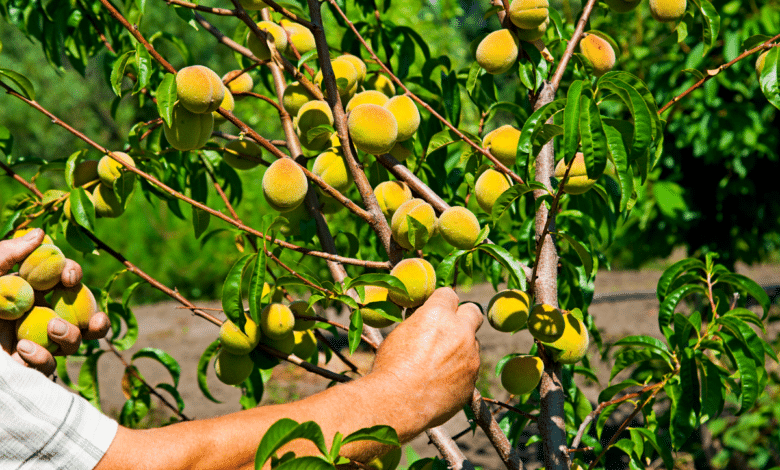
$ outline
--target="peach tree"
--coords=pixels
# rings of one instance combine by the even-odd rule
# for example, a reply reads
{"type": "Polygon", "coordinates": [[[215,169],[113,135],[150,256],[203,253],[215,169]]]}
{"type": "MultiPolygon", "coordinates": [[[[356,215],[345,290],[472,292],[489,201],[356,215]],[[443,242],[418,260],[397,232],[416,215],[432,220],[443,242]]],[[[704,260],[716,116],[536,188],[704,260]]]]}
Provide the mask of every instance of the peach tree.
{"type": "MultiPolygon", "coordinates": [[[[3,1],[2,17],[39,45],[54,68],[71,67],[86,76],[90,63],[101,61],[105,83],[117,97],[104,105],[103,114],[117,120],[122,107],[133,107],[134,124],[124,135],[111,137],[81,128],[79,120],[52,113],[34,72],[0,68],[0,83],[7,97],[44,115],[81,142],[46,159],[15,154],[14,129],[0,128],[0,168],[15,192],[3,205],[0,233],[4,238],[41,225],[56,244],[86,255],[106,253],[124,267],[109,279],[84,278],[93,290],[82,289],[73,318],[100,309],[110,314],[113,329],[106,341],[86,341],[79,353],[84,361],[77,382],[69,379],[64,359],[57,369],[64,382],[100,407],[96,364],[107,351],[123,361],[126,401],[118,420],[133,427],[150,411],[153,395],[173,411],[173,420],[187,419],[178,385],[182,369],[170,353],[149,347],[122,356],[136,341],[139,326],[128,303],[139,284],[150,284],[214,326],[214,341],[202,354],[196,374],[205,399],[215,400],[205,377],[212,364],[220,381],[242,388],[241,407],[257,406],[273,368],[283,360],[335,382],[350,381],[359,371],[326,336],[346,334],[350,356],[360,347],[376,351],[386,331],[424,302],[437,286],[467,287],[476,282],[490,282],[498,294],[484,301],[489,327],[508,334],[527,331],[536,339],[531,351],[508,351],[495,370],[510,397],[500,402],[476,391],[464,410],[474,430],[481,428],[508,469],[524,468],[524,449],[540,441],[546,468],[599,467],[610,448],[624,452],[632,469],[657,461],[671,469],[675,451],[693,449],[692,434],[728,409],[738,414],[751,410],[769,381],[766,359],[778,356],[762,335],[771,300],[757,283],[718,264],[715,255],[679,261],[666,270],[657,285],[659,336],[643,331],[605,346],[589,311],[597,269],[610,263],[603,253],[644,192],[649,175],[671,147],[664,145],[665,112],[741,60],[761,54],[756,69],[762,92],[775,107],[780,107],[778,35],[747,38],[734,59],[709,70],[688,70],[691,86],[662,105],[640,76],[621,70],[621,41],[595,27],[634,18],[670,24],[660,48],[690,43],[693,30],[704,53],[718,46],[721,16],[709,0],[632,0],[586,1],[576,13],[569,1],[523,0],[485,2],[473,15],[490,21],[492,31],[475,38],[465,61],[430,48],[430,35],[439,35],[413,15],[388,21],[389,10],[416,11],[421,5],[366,1],[289,2],[238,0],[210,6],[184,1],[112,3],[108,0],[55,2],[3,1]],[[219,237],[235,241],[221,291],[223,321],[154,277],[101,238],[101,223],[143,200],[189,222],[205,250],[219,237]],[[593,404],[580,388],[585,380],[599,381],[586,351],[615,349],[608,381],[593,404]],[[172,383],[149,384],[134,361],[152,357],[171,372],[172,383]],[[349,324],[340,324],[323,313],[328,306],[349,309],[349,324]],[[138,277],[117,300],[116,280],[130,275],[138,277]],[[616,432],[602,436],[606,422],[623,409],[616,432]],[[223,56],[218,71],[203,65],[216,50],[223,56]],[[352,372],[333,373],[330,361],[345,362],[352,372]],[[176,24],[182,34],[155,30],[161,24],[176,24]],[[539,434],[527,439],[522,431],[532,424],[539,434]],[[758,302],[758,313],[745,307],[749,297],[758,302]],[[629,426],[641,414],[644,426],[629,426]],[[19,170],[33,165],[33,177],[19,170]]],[[[326,469],[347,463],[337,455],[341,445],[363,438],[398,446],[393,430],[379,427],[336,438],[329,449],[317,425],[281,420],[270,429],[258,447],[257,465],[326,469]],[[294,438],[312,439],[323,454],[318,457],[275,456],[277,449],[294,438]]],[[[410,469],[472,466],[442,427],[427,431],[442,459],[409,461],[410,469]]],[[[77,295],[57,291],[0,315],[7,322],[48,306],[62,316],[59,299],[77,295]]],[[[19,291],[16,275],[0,284],[4,300],[19,291]]],[[[31,284],[40,277],[21,265],[19,275],[31,284]]],[[[52,285],[31,288],[46,295],[52,285]]]]}

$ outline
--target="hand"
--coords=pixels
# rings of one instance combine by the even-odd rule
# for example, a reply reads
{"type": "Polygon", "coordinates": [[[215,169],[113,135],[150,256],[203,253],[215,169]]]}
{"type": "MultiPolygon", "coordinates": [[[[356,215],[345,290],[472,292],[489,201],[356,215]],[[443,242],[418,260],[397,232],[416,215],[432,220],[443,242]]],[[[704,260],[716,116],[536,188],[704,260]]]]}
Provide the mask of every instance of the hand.
{"type": "Polygon", "coordinates": [[[427,421],[427,427],[437,426],[447,421],[471,399],[480,364],[479,347],[475,336],[483,321],[482,311],[475,304],[469,303],[458,306],[458,296],[451,288],[438,288],[430,298],[388,336],[378,351],[372,373],[387,376],[391,386],[400,387],[427,421]]]}
{"type": "MultiPolygon", "coordinates": [[[[18,362],[38,370],[47,375],[53,374],[56,366],[53,356],[44,348],[28,340],[17,341],[14,320],[0,320],[0,346],[18,362]]],[[[83,339],[97,339],[105,336],[110,325],[108,318],[104,313],[98,312],[92,317],[88,328],[82,332],[75,326],[61,319],[54,319],[49,322],[48,327],[49,337],[60,346],[54,354],[61,355],[67,355],[75,353],[83,339]]],[[[0,241],[0,275],[4,275],[25,258],[40,245],[43,240],[44,234],[42,230],[35,229],[24,236],[16,239],[0,241]]],[[[80,283],[82,276],[82,269],[75,261],[68,259],[62,274],[61,283],[64,287],[73,287],[80,283]]]]}

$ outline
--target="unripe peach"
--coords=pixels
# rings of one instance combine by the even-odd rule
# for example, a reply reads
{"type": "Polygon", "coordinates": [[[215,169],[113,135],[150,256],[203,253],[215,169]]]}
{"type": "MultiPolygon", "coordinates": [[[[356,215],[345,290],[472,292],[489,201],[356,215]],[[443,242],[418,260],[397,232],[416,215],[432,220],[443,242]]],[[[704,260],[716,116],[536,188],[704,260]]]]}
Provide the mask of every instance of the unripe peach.
{"type": "Polygon", "coordinates": [[[500,292],[491,298],[487,310],[487,317],[489,322],[494,329],[503,332],[514,332],[524,328],[527,322],[530,308],[530,301],[528,295],[523,291],[516,289],[509,289],[500,292]]]}
{"type": "Polygon", "coordinates": [[[253,141],[243,139],[238,140],[232,140],[225,145],[225,151],[223,157],[224,162],[235,169],[245,170],[257,167],[260,163],[259,161],[262,157],[262,149],[258,144],[253,141]],[[257,160],[247,158],[247,156],[252,157],[256,157],[257,160]]]}
{"type": "Polygon", "coordinates": [[[399,181],[386,181],[381,183],[374,188],[374,192],[380,208],[385,216],[392,217],[399,207],[404,203],[412,199],[413,196],[410,188],[405,182],[399,181]]]}
{"type": "Polygon", "coordinates": [[[549,4],[548,0],[512,0],[508,13],[511,21],[519,28],[530,30],[536,28],[549,19],[549,4]]]}
{"type": "MultiPolygon", "coordinates": [[[[385,328],[395,323],[394,321],[381,315],[374,309],[362,307],[360,311],[364,324],[376,328],[385,328]]],[[[364,304],[368,304],[374,302],[380,302],[388,300],[388,289],[380,286],[365,286],[365,299],[364,304]]],[[[396,309],[392,313],[400,317],[400,310],[395,305],[396,309]]]]}
{"type": "Polygon", "coordinates": [[[72,183],[73,187],[80,187],[96,180],[99,178],[98,171],[98,161],[92,160],[87,160],[79,163],[74,170],[72,183]]]}
{"type": "Polygon", "coordinates": [[[347,190],[353,182],[352,174],[348,168],[344,155],[339,151],[328,150],[318,155],[315,160],[311,172],[323,179],[325,182],[339,191],[343,192],[347,190]]]}
{"type": "Polygon", "coordinates": [[[262,180],[263,193],[268,204],[274,209],[280,212],[287,212],[292,210],[299,206],[305,198],[308,187],[308,183],[305,175],[300,167],[291,158],[282,158],[273,162],[264,173],[262,180]]]}
{"type": "Polygon", "coordinates": [[[313,331],[309,330],[304,331],[293,331],[294,347],[291,353],[302,359],[310,359],[317,349],[317,342],[313,331]]]}
{"type": "Polygon", "coordinates": [[[280,303],[273,303],[266,306],[261,312],[260,327],[264,335],[273,340],[279,340],[291,335],[295,322],[294,316],[290,308],[280,303]]]}
{"type": "Polygon", "coordinates": [[[382,92],[384,94],[389,97],[394,96],[395,94],[395,86],[389,78],[382,74],[376,74],[366,79],[364,87],[365,86],[366,89],[370,89],[382,92]]]}
{"type": "Polygon", "coordinates": [[[113,218],[120,216],[124,212],[125,208],[119,200],[114,192],[113,188],[100,183],[95,188],[92,194],[92,198],[96,215],[100,217],[113,218]]]}
{"type": "Polygon", "coordinates": [[[347,104],[345,110],[348,114],[357,106],[361,104],[373,104],[385,107],[385,105],[390,99],[384,94],[375,90],[368,90],[356,94],[347,104]]]}
{"type": "Polygon", "coordinates": [[[78,285],[70,288],[57,289],[52,292],[51,303],[54,311],[62,318],[81,329],[87,329],[91,318],[98,310],[98,305],[94,296],[88,287],[80,283],[78,285]]]}
{"type": "Polygon", "coordinates": [[[609,41],[595,34],[586,34],[580,41],[580,49],[583,54],[593,66],[593,72],[595,76],[600,76],[611,70],[615,66],[616,57],[615,52],[609,41]]]}
{"type": "Polygon", "coordinates": [[[241,70],[234,70],[223,75],[222,80],[225,85],[232,94],[237,94],[251,92],[254,86],[254,82],[252,76],[248,73],[241,70]]]}
{"type": "Polygon", "coordinates": [[[332,112],[326,101],[314,100],[305,103],[299,110],[294,122],[295,129],[302,145],[309,150],[322,150],[327,147],[331,138],[332,132],[323,132],[316,135],[310,135],[309,132],[313,129],[319,126],[332,126],[334,122],[332,112]]]}
{"type": "Polygon", "coordinates": [[[235,323],[230,320],[226,320],[220,328],[219,339],[223,349],[233,354],[239,355],[248,354],[256,347],[260,340],[261,335],[257,324],[247,317],[243,332],[235,323]]]}
{"type": "Polygon", "coordinates": [[[651,14],[657,21],[664,22],[675,22],[681,19],[685,12],[687,5],[686,0],[650,0],[649,5],[651,14]]]}
{"type": "Polygon", "coordinates": [[[269,6],[261,0],[240,0],[239,2],[245,10],[253,11],[257,11],[269,6]]]}
{"type": "Polygon", "coordinates": [[[366,464],[367,467],[372,470],[395,470],[400,463],[402,455],[401,447],[395,447],[387,453],[381,456],[375,458],[366,464]]]}
{"type": "MultiPolygon", "coordinates": [[[[225,91],[224,98],[222,102],[219,107],[223,109],[232,113],[235,108],[235,99],[231,91],[225,87],[225,91]]],[[[211,113],[214,119],[214,125],[217,126],[227,121],[228,120],[217,111],[216,110],[211,113]]]]}
{"type": "Polygon", "coordinates": [[[275,286],[272,288],[266,281],[264,283],[261,295],[261,300],[264,302],[272,302],[277,303],[281,302],[284,296],[284,290],[279,286],[275,286]]]}
{"type": "Polygon", "coordinates": [[[315,39],[312,32],[306,27],[298,23],[296,23],[286,19],[281,19],[280,24],[289,36],[287,49],[285,51],[288,56],[293,56],[292,47],[296,49],[301,56],[311,51],[316,49],[315,39]]]}
{"type": "Polygon", "coordinates": [[[529,42],[535,41],[543,37],[548,27],[550,22],[549,17],[542,23],[537,27],[530,29],[517,29],[517,35],[518,39],[529,42]]]}
{"type": "MultiPolygon", "coordinates": [[[[70,222],[74,222],[71,210],[71,206],[70,197],[68,197],[63,204],[63,214],[70,222]]],[[[92,193],[87,191],[86,194],[88,198],[92,203],[94,208],[94,197],[92,193]]],[[[47,236],[46,236],[43,243],[45,244],[47,243],[52,244],[51,239],[47,236]],[[46,241],[48,238],[49,242],[46,241]]]]}
{"type": "Polygon", "coordinates": [[[49,338],[47,328],[50,321],[58,317],[55,311],[46,307],[35,306],[25,315],[17,320],[16,332],[18,340],[27,339],[45,348],[50,352],[54,352],[58,348],[58,344],[54,342],[49,338]]]}
{"type": "Polygon", "coordinates": [[[202,148],[211,136],[213,130],[214,120],[212,113],[199,114],[191,112],[178,103],[173,106],[171,125],[164,124],[163,128],[165,136],[171,146],[180,151],[187,151],[202,148]]]}
{"type": "Polygon", "coordinates": [[[365,79],[367,70],[365,62],[357,56],[350,54],[344,54],[338,57],[339,60],[345,60],[350,62],[355,68],[358,74],[358,84],[362,83],[365,79]]]}
{"type": "Polygon", "coordinates": [[[389,152],[396,143],[398,134],[398,124],[393,114],[383,107],[373,104],[362,104],[355,107],[348,116],[348,128],[350,136],[356,148],[373,155],[379,155],[389,152]]]}
{"type": "Polygon", "coordinates": [[[392,113],[396,120],[398,127],[397,142],[402,142],[407,140],[414,136],[418,129],[421,121],[419,110],[411,98],[405,95],[399,95],[392,98],[383,106],[392,113]]]}
{"type": "Polygon", "coordinates": [[[769,50],[762,52],[758,57],[756,61],[755,68],[758,78],[760,79],[764,66],[766,56],[769,52],[769,50]]]}
{"type": "Polygon", "coordinates": [[[562,336],[553,342],[545,343],[546,346],[553,348],[553,359],[563,364],[574,364],[580,361],[586,354],[589,344],[589,334],[584,323],[572,314],[566,313],[564,316],[564,326],[562,336]]]}
{"type": "Polygon", "coordinates": [[[536,388],[540,381],[544,367],[543,361],[539,357],[527,355],[520,355],[513,358],[506,362],[501,374],[501,382],[503,387],[510,393],[514,395],[523,395],[531,392],[536,388]]]}
{"type": "Polygon", "coordinates": [[[295,335],[292,333],[280,339],[273,339],[267,336],[262,336],[261,343],[281,352],[285,354],[292,354],[295,348],[295,335]]]}
{"type": "Polygon", "coordinates": [[[393,237],[399,245],[408,250],[417,249],[421,249],[425,244],[425,240],[418,238],[413,245],[410,239],[408,222],[406,217],[409,216],[421,223],[427,230],[429,239],[435,234],[436,218],[435,212],[432,206],[423,200],[418,198],[414,198],[402,204],[394,214],[391,220],[391,229],[393,237]]]}
{"type": "MultiPolygon", "coordinates": [[[[259,30],[269,33],[273,40],[276,50],[281,53],[286,50],[288,42],[286,33],[282,27],[277,24],[270,21],[261,21],[256,24],[259,30]]],[[[256,57],[261,60],[268,60],[272,57],[265,38],[261,38],[256,35],[250,30],[247,35],[246,46],[252,53],[256,57]]]]}
{"type": "Polygon", "coordinates": [[[477,241],[480,230],[480,226],[476,217],[471,211],[464,207],[453,206],[445,210],[440,216],[437,223],[438,232],[444,240],[455,248],[463,250],[468,250],[473,248],[477,241]]]}
{"type": "Polygon", "coordinates": [[[0,277],[0,320],[15,320],[19,318],[33,307],[34,299],[34,291],[32,287],[29,283],[19,276],[6,275],[0,277]]]}
{"type": "Polygon", "coordinates": [[[313,308],[308,307],[308,302],[303,300],[297,300],[289,304],[289,307],[295,316],[295,320],[294,331],[303,331],[311,329],[315,325],[316,321],[314,320],[305,320],[298,317],[302,315],[313,317],[317,315],[313,308]]]}
{"type": "Polygon", "coordinates": [[[527,321],[528,329],[532,336],[542,342],[547,343],[551,343],[560,338],[565,327],[564,315],[562,311],[548,304],[538,304],[532,309],[527,321]]]}
{"type": "Polygon", "coordinates": [[[618,13],[626,13],[635,9],[643,0],[604,0],[613,12],[618,13]]]}
{"type": "MultiPolygon", "coordinates": [[[[349,97],[356,89],[358,78],[358,73],[353,64],[348,60],[337,58],[331,61],[331,64],[336,81],[339,94],[343,102],[347,102],[349,97]]],[[[321,70],[314,78],[314,83],[318,85],[322,90],[324,95],[327,97],[327,90],[323,83],[323,75],[321,70]]]]}
{"type": "MultiPolygon", "coordinates": [[[[31,227],[29,228],[19,229],[14,232],[12,236],[12,240],[13,239],[19,238],[24,236],[31,231],[35,229],[31,227]]],[[[43,244],[53,245],[54,244],[53,240],[49,236],[45,234],[42,243],[43,244]]]]}
{"type": "Polygon", "coordinates": [[[225,88],[219,76],[212,70],[204,66],[197,65],[182,68],[178,71],[175,78],[178,101],[189,111],[197,114],[210,113],[216,110],[220,105],[224,98],[225,88]]]}
{"type": "Polygon", "coordinates": [[[306,103],[315,99],[315,98],[303,85],[296,81],[286,87],[283,96],[283,106],[288,113],[293,117],[296,117],[301,107],[306,103]]]}
{"type": "Polygon", "coordinates": [[[419,258],[411,258],[402,260],[392,269],[390,274],[397,277],[403,283],[407,290],[407,295],[400,294],[393,291],[388,291],[388,298],[393,302],[403,307],[410,308],[423,304],[434,291],[436,287],[436,274],[432,265],[426,260],[419,258]]]}
{"type": "Polygon", "coordinates": [[[215,359],[214,368],[218,379],[228,385],[237,385],[246,380],[254,369],[254,363],[249,355],[239,355],[233,354],[223,349],[221,349],[217,354],[215,359]]]}
{"type": "Polygon", "coordinates": [[[66,263],[66,258],[60,249],[54,245],[40,245],[23,261],[20,267],[19,275],[31,285],[34,290],[40,291],[50,289],[60,282],[62,273],[66,263]]]}
{"type": "MultiPolygon", "coordinates": [[[[125,172],[130,181],[134,181],[135,174],[125,169],[124,165],[107,155],[102,157],[98,163],[97,172],[101,182],[106,185],[113,188],[115,181],[125,172]]],[[[126,165],[131,167],[135,167],[134,160],[127,154],[123,152],[112,152],[112,154],[126,165]]]]}
{"type": "MultiPolygon", "coordinates": [[[[584,160],[584,154],[577,153],[566,181],[563,189],[567,194],[576,195],[582,194],[588,191],[595,184],[596,180],[588,178],[586,166],[584,160]]],[[[564,159],[561,159],[555,167],[555,177],[562,181],[567,167],[564,159]]]]}
{"type": "Polygon", "coordinates": [[[517,59],[519,51],[519,42],[517,37],[514,33],[507,29],[500,29],[489,34],[480,41],[475,54],[477,63],[487,72],[491,74],[501,74],[507,72],[513,66],[517,59]]]}
{"type": "Polygon", "coordinates": [[[475,195],[477,202],[481,209],[491,215],[493,206],[498,198],[511,186],[509,179],[502,173],[493,169],[488,169],[480,175],[475,184],[475,195]]]}
{"type": "Polygon", "coordinates": [[[510,168],[516,163],[516,158],[521,132],[517,129],[510,125],[504,125],[490,132],[484,137],[483,142],[484,147],[489,150],[494,157],[507,167],[510,168]]]}

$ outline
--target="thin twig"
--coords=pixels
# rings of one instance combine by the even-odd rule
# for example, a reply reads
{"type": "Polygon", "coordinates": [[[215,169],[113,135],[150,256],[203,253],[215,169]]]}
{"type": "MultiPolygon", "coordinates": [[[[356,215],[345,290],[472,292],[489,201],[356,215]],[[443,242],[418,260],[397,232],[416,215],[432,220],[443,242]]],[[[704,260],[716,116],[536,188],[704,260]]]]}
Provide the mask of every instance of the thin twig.
{"type": "Polygon", "coordinates": [[[489,398],[482,397],[482,400],[488,403],[494,404],[504,408],[524,417],[531,421],[536,422],[538,418],[534,415],[519,409],[513,406],[501,401],[489,398]]]}

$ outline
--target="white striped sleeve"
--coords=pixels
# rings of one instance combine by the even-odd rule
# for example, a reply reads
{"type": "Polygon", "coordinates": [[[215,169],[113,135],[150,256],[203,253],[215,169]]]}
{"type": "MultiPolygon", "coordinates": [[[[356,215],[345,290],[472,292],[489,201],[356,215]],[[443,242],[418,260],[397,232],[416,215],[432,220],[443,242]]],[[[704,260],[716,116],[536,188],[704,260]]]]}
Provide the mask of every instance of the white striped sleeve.
{"type": "Polygon", "coordinates": [[[117,431],[117,423],[101,413],[87,401],[52,382],[42,374],[17,363],[4,351],[0,348],[0,470],[91,470],[106,452],[117,431]]]}

